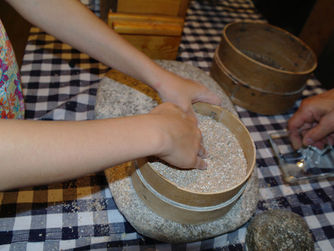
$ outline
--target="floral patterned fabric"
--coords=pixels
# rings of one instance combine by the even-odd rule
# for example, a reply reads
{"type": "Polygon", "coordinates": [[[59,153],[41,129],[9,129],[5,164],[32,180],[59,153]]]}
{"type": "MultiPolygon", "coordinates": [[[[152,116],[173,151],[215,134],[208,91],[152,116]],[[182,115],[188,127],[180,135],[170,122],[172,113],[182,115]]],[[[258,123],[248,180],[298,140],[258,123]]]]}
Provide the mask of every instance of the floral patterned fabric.
{"type": "Polygon", "coordinates": [[[0,21],[0,119],[24,119],[24,104],[19,71],[14,52],[1,20],[0,21]]]}

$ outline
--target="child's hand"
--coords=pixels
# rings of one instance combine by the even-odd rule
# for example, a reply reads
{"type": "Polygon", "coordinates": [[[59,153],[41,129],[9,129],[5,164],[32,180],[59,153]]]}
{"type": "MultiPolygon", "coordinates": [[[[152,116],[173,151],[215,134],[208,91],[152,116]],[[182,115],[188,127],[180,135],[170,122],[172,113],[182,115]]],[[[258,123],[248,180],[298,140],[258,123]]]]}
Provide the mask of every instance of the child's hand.
{"type": "Polygon", "coordinates": [[[150,115],[154,126],[159,131],[158,135],[161,135],[160,139],[160,143],[155,155],[160,158],[177,167],[187,169],[191,168],[206,169],[206,165],[202,157],[205,157],[205,151],[201,143],[202,139],[201,133],[197,126],[195,117],[182,111],[178,106],[170,103],[163,103],[151,111],[150,115]]]}
{"type": "Polygon", "coordinates": [[[214,93],[204,86],[192,80],[183,78],[177,75],[172,73],[168,73],[167,77],[164,78],[161,83],[155,86],[163,102],[170,102],[175,104],[179,106],[184,111],[192,114],[192,104],[198,102],[204,102],[217,105],[221,104],[220,98],[214,93]]]}

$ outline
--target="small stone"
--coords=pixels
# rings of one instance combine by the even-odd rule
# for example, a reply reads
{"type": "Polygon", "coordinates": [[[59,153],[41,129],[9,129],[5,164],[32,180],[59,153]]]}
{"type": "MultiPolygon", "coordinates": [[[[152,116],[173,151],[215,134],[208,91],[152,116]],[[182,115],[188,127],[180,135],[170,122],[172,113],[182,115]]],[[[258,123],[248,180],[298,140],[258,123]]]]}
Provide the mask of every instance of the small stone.
{"type": "Polygon", "coordinates": [[[314,242],[312,236],[306,223],[302,217],[296,214],[286,210],[277,210],[270,210],[263,213],[259,214],[252,219],[247,229],[246,240],[246,244],[249,251],[265,251],[269,250],[274,251],[314,251],[314,242]]]}

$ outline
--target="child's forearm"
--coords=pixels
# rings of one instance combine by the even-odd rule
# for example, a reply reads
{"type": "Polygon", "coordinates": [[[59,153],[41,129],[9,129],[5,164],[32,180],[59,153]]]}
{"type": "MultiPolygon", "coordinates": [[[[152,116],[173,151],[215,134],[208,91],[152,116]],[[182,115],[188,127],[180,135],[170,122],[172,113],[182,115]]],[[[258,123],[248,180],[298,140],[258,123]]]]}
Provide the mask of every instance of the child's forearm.
{"type": "Polygon", "coordinates": [[[169,103],[165,103],[155,108],[149,114],[112,119],[85,121],[39,121],[17,120],[0,120],[0,130],[1,134],[0,149],[0,191],[22,186],[38,185],[67,180],[104,169],[123,162],[152,155],[159,157],[172,165],[182,168],[205,168],[205,163],[201,158],[204,152],[201,142],[201,134],[197,126],[196,119],[190,115],[185,113],[175,105],[169,103]]]}
{"type": "Polygon", "coordinates": [[[199,101],[217,104],[221,102],[217,96],[206,88],[193,81],[186,80],[162,68],[141,52],[127,42],[110,28],[77,0],[6,0],[11,4],[27,19],[32,23],[38,26],[59,39],[71,45],[77,49],[84,52],[107,65],[146,83],[156,90],[164,101],[168,101],[178,105],[185,111],[191,111],[191,103],[199,101]]]}
{"type": "Polygon", "coordinates": [[[0,191],[16,187],[43,184],[66,180],[92,173],[123,162],[156,153],[159,148],[159,135],[150,122],[149,115],[138,116],[125,118],[75,122],[57,121],[33,121],[11,120],[0,120],[1,141],[0,148],[0,191]]]}
{"type": "Polygon", "coordinates": [[[145,55],[132,46],[110,28],[101,20],[77,0],[6,0],[12,5],[30,22],[79,50],[86,53],[101,62],[109,66],[119,70],[150,85],[155,89],[155,83],[159,82],[158,78],[167,73],[159,67],[145,55]]]}

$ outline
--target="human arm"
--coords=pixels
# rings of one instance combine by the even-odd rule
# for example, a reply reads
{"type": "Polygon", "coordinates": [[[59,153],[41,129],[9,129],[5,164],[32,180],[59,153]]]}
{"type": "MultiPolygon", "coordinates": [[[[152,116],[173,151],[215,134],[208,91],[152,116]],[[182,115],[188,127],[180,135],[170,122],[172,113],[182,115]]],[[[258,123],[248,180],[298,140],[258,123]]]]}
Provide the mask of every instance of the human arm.
{"type": "Polygon", "coordinates": [[[199,101],[216,104],[220,104],[219,98],[213,93],[203,86],[193,81],[184,79],[170,72],[163,69],[141,52],[137,50],[111,29],[102,21],[77,0],[7,0],[10,4],[22,14],[27,20],[63,41],[107,65],[146,83],[159,92],[163,101],[168,101],[179,105],[183,110],[187,111],[191,110],[191,103],[199,101]]]}
{"type": "Polygon", "coordinates": [[[205,168],[205,164],[200,155],[204,152],[200,144],[201,135],[196,125],[195,119],[182,111],[176,106],[170,103],[164,103],[153,110],[148,114],[121,118],[85,121],[40,121],[18,120],[0,120],[1,141],[0,146],[0,191],[18,187],[45,184],[67,180],[102,170],[117,164],[142,157],[153,155],[181,168],[205,168]]]}
{"type": "Polygon", "coordinates": [[[322,93],[305,99],[304,99],[296,113],[289,119],[288,124],[288,128],[290,136],[290,139],[295,149],[299,149],[303,145],[313,145],[319,148],[323,148],[325,144],[333,145],[334,141],[334,89],[322,93]]]}

